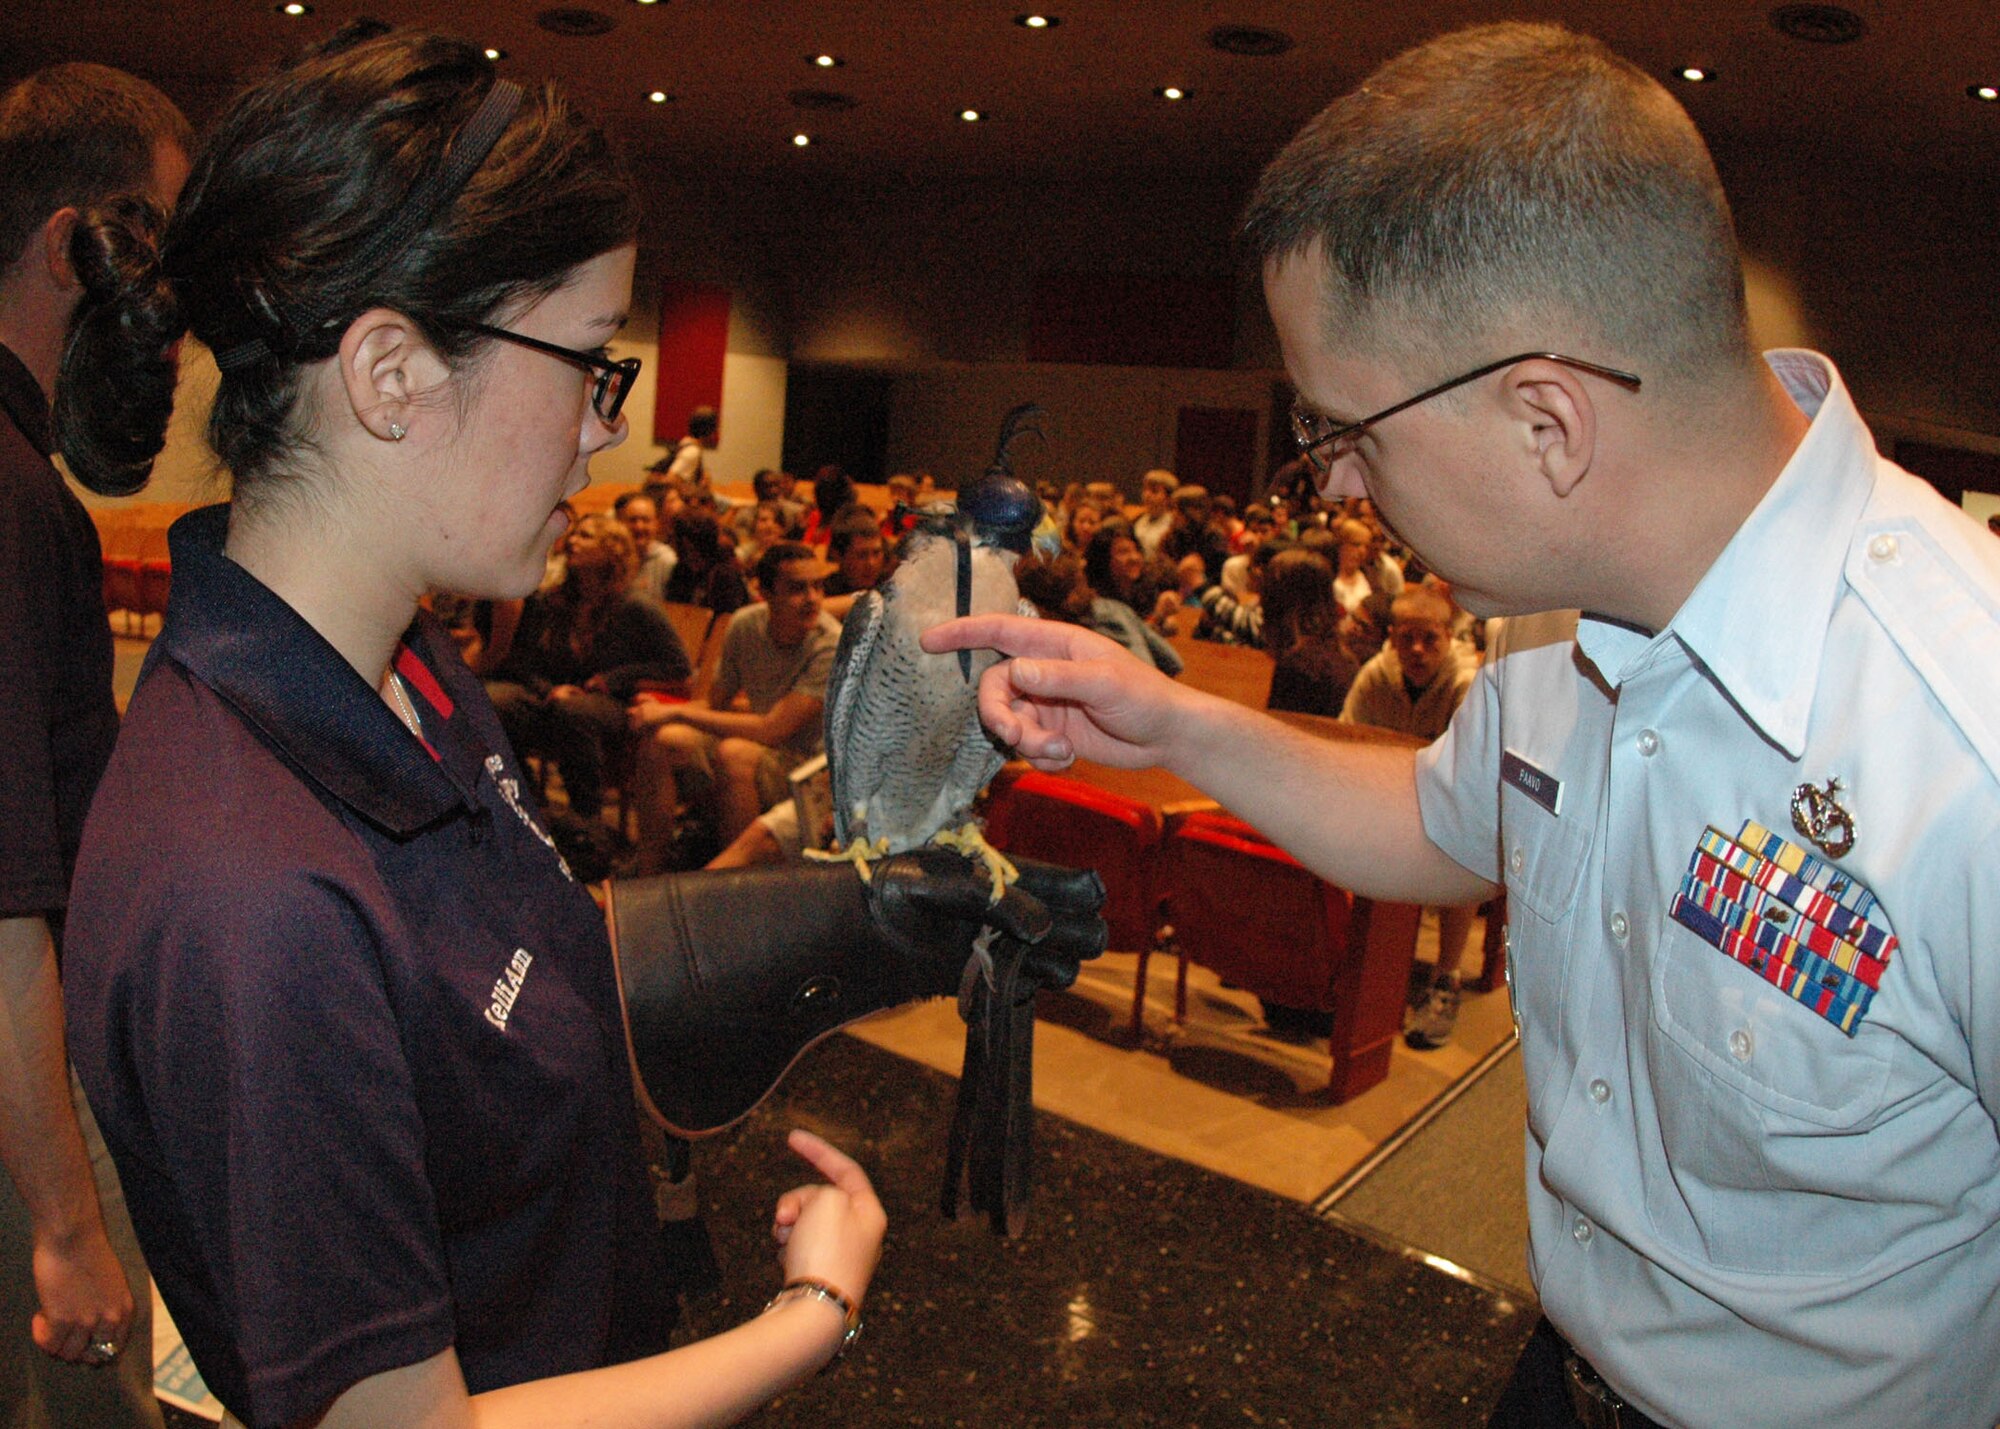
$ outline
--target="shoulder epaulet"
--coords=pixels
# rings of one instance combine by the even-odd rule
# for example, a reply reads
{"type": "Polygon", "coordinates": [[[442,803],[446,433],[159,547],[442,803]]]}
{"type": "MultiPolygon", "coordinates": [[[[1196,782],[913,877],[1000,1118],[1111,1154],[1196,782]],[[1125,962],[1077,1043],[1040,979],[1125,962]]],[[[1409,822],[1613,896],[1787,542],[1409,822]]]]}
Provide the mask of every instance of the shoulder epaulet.
{"type": "Polygon", "coordinates": [[[2000,542],[1915,479],[1891,467],[1855,532],[1844,571],[1849,584],[1907,659],[1991,773],[2000,779],[2000,542]]]}

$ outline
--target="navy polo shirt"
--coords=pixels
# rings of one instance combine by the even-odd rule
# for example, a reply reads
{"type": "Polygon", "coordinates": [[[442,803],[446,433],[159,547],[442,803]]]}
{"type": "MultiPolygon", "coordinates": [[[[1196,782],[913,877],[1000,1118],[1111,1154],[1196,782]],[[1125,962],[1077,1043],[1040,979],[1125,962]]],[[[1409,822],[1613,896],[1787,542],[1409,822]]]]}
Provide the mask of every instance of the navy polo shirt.
{"type": "Polygon", "coordinates": [[[248,1425],[278,1424],[320,1409],[359,1379],[456,1347],[471,1391],[594,1367],[617,1355],[611,1326],[659,1283],[614,972],[598,908],[570,876],[533,815],[516,760],[480,687],[428,615],[413,623],[397,664],[416,694],[425,739],[413,738],[376,692],[294,610],[222,553],[226,506],[186,515],[171,530],[172,601],[89,819],[72,902],[65,984],[72,1056],[111,1146],[152,1271],[208,1385],[248,1425]]]}

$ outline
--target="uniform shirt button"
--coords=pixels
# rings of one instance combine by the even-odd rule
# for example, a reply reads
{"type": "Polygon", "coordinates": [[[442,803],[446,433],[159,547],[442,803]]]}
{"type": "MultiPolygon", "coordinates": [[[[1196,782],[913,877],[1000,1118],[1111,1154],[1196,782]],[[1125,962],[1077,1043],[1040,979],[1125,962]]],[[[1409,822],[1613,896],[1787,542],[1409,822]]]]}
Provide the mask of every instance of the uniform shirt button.
{"type": "Polygon", "coordinates": [[[1614,911],[1609,918],[1609,928],[1614,938],[1621,943],[1627,940],[1629,933],[1629,921],[1626,915],[1621,911],[1614,911]]]}
{"type": "Polygon", "coordinates": [[[1753,1049],[1753,1041],[1751,1033],[1746,1029],[1738,1029],[1730,1034],[1728,1041],[1729,1048],[1733,1057],[1740,1061],[1746,1061],[1751,1057],[1753,1049]]]}
{"type": "Polygon", "coordinates": [[[1650,758],[1658,753],[1661,742],[1656,732],[1648,728],[1640,732],[1636,738],[1636,743],[1638,750],[1643,757],[1650,758]]]}
{"type": "Polygon", "coordinates": [[[1897,538],[1893,535],[1883,534],[1875,536],[1868,544],[1867,551],[1870,559],[1878,563],[1886,562],[1893,559],[1898,553],[1899,545],[1897,538]]]}
{"type": "Polygon", "coordinates": [[[1588,1094],[1593,1102],[1602,1105],[1608,1102],[1611,1097],[1611,1089],[1607,1081],[1600,1078],[1590,1082],[1588,1088],[1588,1094]]]}
{"type": "Polygon", "coordinates": [[[1524,851],[1517,846],[1510,853],[1508,863],[1510,871],[1517,875],[1521,873],[1525,862],[1524,851]]]}
{"type": "Polygon", "coordinates": [[[1574,1223],[1572,1232],[1574,1240],[1581,1246],[1586,1246],[1590,1244],[1594,1235],[1594,1230],[1590,1222],[1580,1217],[1574,1223]]]}

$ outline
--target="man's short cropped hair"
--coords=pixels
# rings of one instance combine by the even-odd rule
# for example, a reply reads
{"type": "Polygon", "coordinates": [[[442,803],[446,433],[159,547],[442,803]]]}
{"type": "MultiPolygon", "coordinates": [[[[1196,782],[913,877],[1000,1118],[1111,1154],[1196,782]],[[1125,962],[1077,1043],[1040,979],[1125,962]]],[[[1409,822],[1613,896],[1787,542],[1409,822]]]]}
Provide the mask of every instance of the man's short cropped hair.
{"type": "Polygon", "coordinates": [[[856,538],[881,535],[881,528],[873,513],[862,506],[849,506],[837,515],[829,525],[828,546],[829,555],[836,560],[844,556],[856,538]]]}
{"type": "Polygon", "coordinates": [[[1421,585],[1411,585],[1394,598],[1390,614],[1393,623],[1412,622],[1428,622],[1449,629],[1454,618],[1454,608],[1451,602],[1437,590],[1421,585]]]}
{"type": "Polygon", "coordinates": [[[688,419],[688,435],[705,442],[714,438],[718,430],[719,418],[715,407],[701,406],[693,409],[688,419]]]}
{"type": "Polygon", "coordinates": [[[1659,83],[1596,41],[1553,25],[1504,22],[1450,33],[1397,56],[1312,120],[1267,169],[1248,207],[1241,232],[1252,259],[1270,265],[1317,249],[1326,270],[1324,330],[1330,343],[1374,351],[1429,373],[1508,355],[1489,350],[1488,335],[1632,368],[1651,385],[1698,385],[1751,360],[1741,266],[1728,206],[1709,154],[1691,120],[1659,83]]]}
{"type": "Polygon", "coordinates": [[[797,563],[805,563],[811,568],[804,578],[808,581],[824,580],[832,568],[813,547],[802,542],[786,540],[773,543],[762,552],[755,566],[754,575],[759,587],[768,598],[785,567],[797,563]]]}
{"type": "Polygon", "coordinates": [[[636,501],[644,500],[653,503],[654,499],[649,492],[642,488],[621,493],[613,503],[613,513],[622,517],[628,508],[636,501]]]}
{"type": "Polygon", "coordinates": [[[154,85],[115,69],[91,63],[65,63],[48,67],[19,82],[0,97],[0,271],[12,267],[21,257],[31,236],[54,212],[67,207],[84,208],[120,194],[147,191],[153,186],[157,147],[166,142],[186,152],[192,146],[191,126],[172,101],[154,85]]]}

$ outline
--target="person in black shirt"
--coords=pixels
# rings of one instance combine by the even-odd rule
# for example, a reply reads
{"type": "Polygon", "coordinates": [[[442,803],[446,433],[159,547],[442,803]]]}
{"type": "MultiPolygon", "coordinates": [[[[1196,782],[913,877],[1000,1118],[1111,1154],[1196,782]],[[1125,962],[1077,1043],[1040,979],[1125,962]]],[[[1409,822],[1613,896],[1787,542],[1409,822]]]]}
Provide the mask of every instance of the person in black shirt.
{"type": "Polygon", "coordinates": [[[0,1189],[0,1416],[11,1422],[104,1425],[160,1424],[151,1389],[150,1293],[119,1186],[87,1108],[72,1096],[57,975],[58,953],[84,817],[116,736],[112,645],[103,602],[99,541],[90,517],[53,467],[49,400],[82,291],[71,243],[82,210],[129,192],[171,205],[186,171],[187,123],[164,93],[131,76],[95,65],[59,65],[23,80],[0,99],[0,428],[0,663],[8,682],[0,706],[0,1087],[0,1151],[10,1182],[0,1189]]]}

